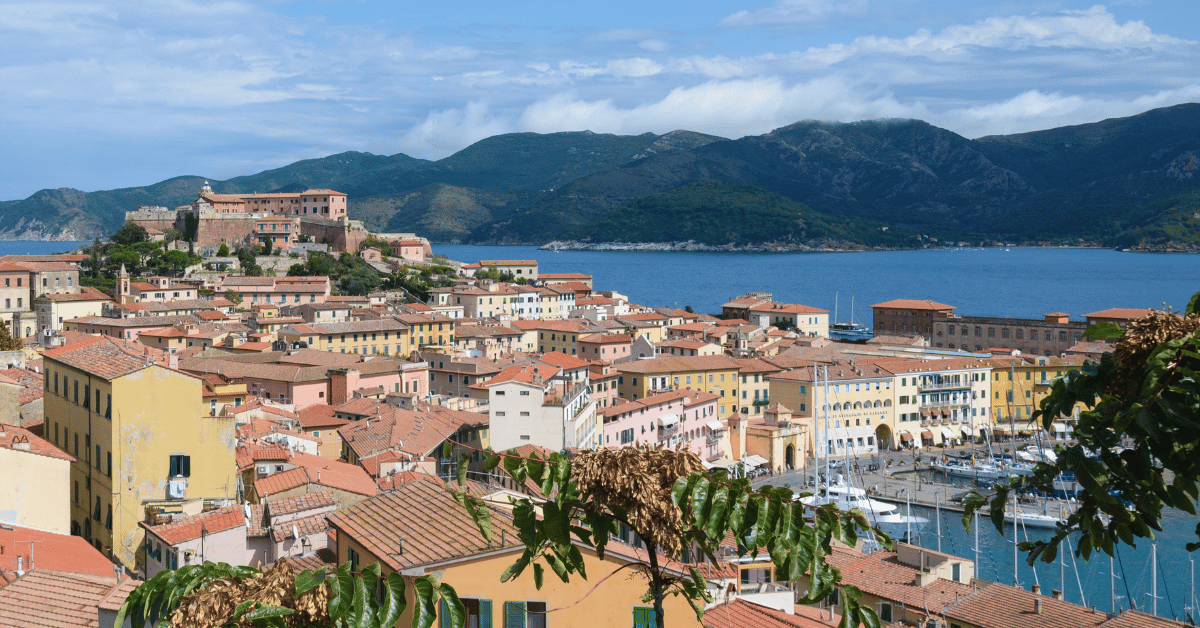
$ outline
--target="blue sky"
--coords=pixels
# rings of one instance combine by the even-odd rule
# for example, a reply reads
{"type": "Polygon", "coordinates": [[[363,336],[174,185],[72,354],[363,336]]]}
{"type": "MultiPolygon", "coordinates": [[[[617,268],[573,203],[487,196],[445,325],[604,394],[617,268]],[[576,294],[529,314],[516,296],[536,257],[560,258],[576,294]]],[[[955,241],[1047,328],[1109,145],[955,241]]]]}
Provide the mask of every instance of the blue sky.
{"type": "Polygon", "coordinates": [[[42,188],[71,187],[88,191],[149,184],[183,173],[224,179],[347,150],[438,159],[492,134],[589,130],[625,134],[689,129],[733,138],[760,133],[803,119],[920,118],[968,137],[1027,131],[1138,113],[1151,108],[1200,100],[1200,24],[1193,3],[1132,0],[1104,4],[1063,1],[943,2],[911,0],[734,0],[565,2],[389,1],[80,1],[2,3],[0,11],[0,200],[23,198],[42,188]]]}

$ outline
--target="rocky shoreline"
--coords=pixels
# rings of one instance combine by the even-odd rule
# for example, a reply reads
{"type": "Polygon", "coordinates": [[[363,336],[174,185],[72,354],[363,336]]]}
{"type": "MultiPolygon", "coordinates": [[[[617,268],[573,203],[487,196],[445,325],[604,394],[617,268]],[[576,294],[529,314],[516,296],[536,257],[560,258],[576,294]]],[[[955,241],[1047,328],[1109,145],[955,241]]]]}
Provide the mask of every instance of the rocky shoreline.
{"type": "Polygon", "coordinates": [[[832,240],[811,242],[807,244],[787,243],[735,244],[714,245],[699,243],[694,241],[676,242],[607,242],[561,241],[555,240],[539,247],[539,250],[571,251],[622,252],[709,252],[732,253],[786,253],[809,252],[855,252],[897,249],[881,247],[870,247],[849,242],[832,240]]]}

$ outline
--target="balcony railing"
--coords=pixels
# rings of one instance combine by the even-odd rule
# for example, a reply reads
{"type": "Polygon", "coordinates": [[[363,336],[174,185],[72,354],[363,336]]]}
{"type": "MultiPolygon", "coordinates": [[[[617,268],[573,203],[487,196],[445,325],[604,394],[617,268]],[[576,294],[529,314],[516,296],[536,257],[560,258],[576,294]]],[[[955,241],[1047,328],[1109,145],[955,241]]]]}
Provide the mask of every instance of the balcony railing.
{"type": "Polygon", "coordinates": [[[930,400],[919,404],[921,408],[930,407],[940,407],[963,406],[968,406],[970,401],[964,400],[954,400],[942,401],[940,400],[936,401],[930,400]]]}
{"type": "Polygon", "coordinates": [[[766,406],[770,404],[769,398],[763,398],[761,399],[756,399],[752,402],[754,406],[766,406]]]}
{"type": "Polygon", "coordinates": [[[918,388],[921,390],[936,390],[959,389],[970,388],[970,382],[967,382],[933,381],[919,383],[918,388]]]}

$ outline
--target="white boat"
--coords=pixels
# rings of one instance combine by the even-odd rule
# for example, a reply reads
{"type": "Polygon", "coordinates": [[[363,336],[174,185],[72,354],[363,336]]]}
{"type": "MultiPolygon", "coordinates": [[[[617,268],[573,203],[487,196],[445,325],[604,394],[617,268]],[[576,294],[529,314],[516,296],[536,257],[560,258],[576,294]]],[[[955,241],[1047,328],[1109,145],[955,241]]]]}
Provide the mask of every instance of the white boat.
{"type": "Polygon", "coordinates": [[[912,535],[920,534],[929,524],[929,519],[918,516],[901,514],[895,505],[869,498],[863,489],[847,485],[839,476],[837,482],[828,486],[820,486],[815,494],[799,498],[800,503],[811,506],[834,505],[841,510],[849,510],[858,509],[866,515],[869,522],[892,538],[905,539],[912,535]]]}
{"type": "Polygon", "coordinates": [[[1026,527],[1054,529],[1065,520],[1046,514],[1028,512],[1019,510],[1015,511],[1006,509],[1004,515],[1004,520],[1010,524],[1017,524],[1026,527]]]}

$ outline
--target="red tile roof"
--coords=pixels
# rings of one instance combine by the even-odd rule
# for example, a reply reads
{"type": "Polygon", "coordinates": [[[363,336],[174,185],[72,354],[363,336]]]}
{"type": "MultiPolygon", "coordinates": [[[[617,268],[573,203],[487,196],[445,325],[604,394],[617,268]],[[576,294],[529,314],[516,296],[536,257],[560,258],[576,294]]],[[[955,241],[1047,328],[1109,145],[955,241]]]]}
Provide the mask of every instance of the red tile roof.
{"type": "Polygon", "coordinates": [[[265,502],[271,517],[276,517],[336,505],[331,491],[319,491],[290,497],[272,499],[265,502]]]}
{"type": "Polygon", "coordinates": [[[346,463],[314,455],[296,453],[287,461],[298,466],[290,470],[270,475],[255,481],[255,489],[261,499],[303,486],[312,485],[336,489],[363,495],[373,495],[377,493],[377,488],[372,478],[360,467],[346,463]]]}
{"type": "Polygon", "coordinates": [[[936,311],[957,309],[957,307],[939,303],[929,300],[907,299],[896,299],[872,305],[869,307],[876,308],[911,309],[922,310],[932,310],[936,311]]]}
{"type": "Polygon", "coordinates": [[[729,603],[720,605],[705,611],[703,624],[708,628],[724,628],[728,627],[747,628],[830,628],[837,625],[840,618],[828,621],[819,620],[806,615],[791,614],[754,603],[745,599],[738,598],[729,603]]]}
{"type": "Polygon", "coordinates": [[[0,626],[19,628],[39,628],[98,627],[98,609],[102,601],[108,607],[118,603],[118,593],[132,589],[112,575],[105,577],[38,569],[27,573],[22,577],[0,589],[0,626]]]}
{"type": "Polygon", "coordinates": [[[107,380],[112,380],[145,368],[154,363],[166,364],[166,353],[142,344],[113,339],[106,336],[92,336],[89,338],[43,351],[43,357],[64,364],[107,380]]]}
{"type": "MultiPolygon", "coordinates": [[[[485,540],[466,511],[443,486],[441,481],[431,476],[424,476],[418,480],[336,512],[328,517],[341,538],[343,534],[359,543],[382,562],[396,571],[499,550],[503,548],[514,550],[523,547],[509,512],[498,508],[491,508],[492,542],[485,540]]],[[[483,489],[471,483],[473,493],[480,494],[483,489]]]]}
{"type": "Polygon", "coordinates": [[[199,538],[203,535],[212,534],[232,529],[247,524],[242,505],[233,505],[180,519],[165,524],[157,525],[142,524],[147,530],[169,544],[174,545],[199,538]]]}
{"type": "Polygon", "coordinates": [[[73,462],[75,458],[60,449],[27,429],[12,425],[0,424],[0,449],[26,450],[31,454],[73,462]]]}
{"type": "Polygon", "coordinates": [[[967,621],[980,628],[1081,628],[1101,626],[1107,622],[1109,616],[1103,612],[1096,612],[1087,608],[1006,585],[993,583],[955,603],[951,600],[929,605],[930,609],[946,607],[941,614],[951,620],[967,621]],[[1041,599],[1041,614],[1035,611],[1035,599],[1041,599]]]}
{"type": "Polygon", "coordinates": [[[7,580],[13,579],[18,566],[18,556],[23,570],[51,570],[102,576],[114,576],[113,563],[81,537],[44,531],[15,525],[6,524],[0,527],[0,546],[5,550],[0,555],[0,587],[7,580]]]}
{"type": "Polygon", "coordinates": [[[1133,320],[1145,317],[1155,310],[1148,308],[1143,309],[1139,308],[1112,308],[1103,310],[1082,315],[1085,318],[1095,318],[1112,319],[1133,320]]]}

